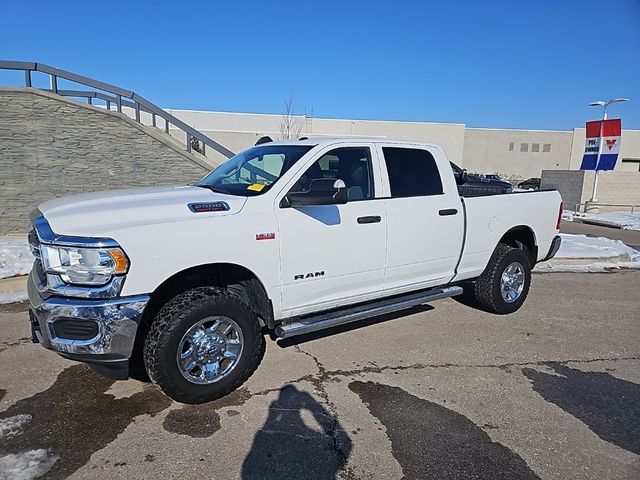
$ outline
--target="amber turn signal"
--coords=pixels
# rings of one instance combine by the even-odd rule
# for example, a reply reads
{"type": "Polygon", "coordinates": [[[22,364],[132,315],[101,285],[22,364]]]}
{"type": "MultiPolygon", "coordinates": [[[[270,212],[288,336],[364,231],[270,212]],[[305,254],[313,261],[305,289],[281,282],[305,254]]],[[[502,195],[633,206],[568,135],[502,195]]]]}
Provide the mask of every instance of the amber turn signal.
{"type": "Polygon", "coordinates": [[[126,273],[129,265],[129,262],[127,258],[124,254],[120,249],[111,249],[107,251],[115,263],[114,274],[121,274],[126,273]]]}

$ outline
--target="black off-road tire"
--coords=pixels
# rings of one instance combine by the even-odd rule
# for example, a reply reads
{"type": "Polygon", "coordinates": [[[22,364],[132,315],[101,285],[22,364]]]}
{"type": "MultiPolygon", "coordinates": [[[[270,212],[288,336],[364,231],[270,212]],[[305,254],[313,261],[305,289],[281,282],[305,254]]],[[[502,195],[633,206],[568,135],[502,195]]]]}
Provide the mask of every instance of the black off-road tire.
{"type": "Polygon", "coordinates": [[[166,303],[159,312],[147,332],[144,344],[143,357],[146,370],[151,380],[164,394],[181,403],[194,404],[204,403],[223,397],[236,389],[250,377],[261,362],[265,349],[265,341],[257,316],[245,299],[224,288],[207,286],[192,289],[178,295],[166,303]],[[215,383],[201,385],[190,382],[179,371],[176,360],[178,346],[185,332],[193,325],[204,318],[212,315],[223,315],[233,319],[241,327],[244,340],[243,350],[238,363],[234,369],[215,383]]]}
{"type": "Polygon", "coordinates": [[[509,314],[518,310],[526,300],[531,282],[531,261],[525,250],[499,243],[492,255],[484,272],[471,285],[474,304],[484,311],[497,314],[509,314]],[[524,285],[520,296],[514,301],[510,303],[503,299],[500,288],[502,274],[513,261],[522,264],[524,275],[524,285]]]}

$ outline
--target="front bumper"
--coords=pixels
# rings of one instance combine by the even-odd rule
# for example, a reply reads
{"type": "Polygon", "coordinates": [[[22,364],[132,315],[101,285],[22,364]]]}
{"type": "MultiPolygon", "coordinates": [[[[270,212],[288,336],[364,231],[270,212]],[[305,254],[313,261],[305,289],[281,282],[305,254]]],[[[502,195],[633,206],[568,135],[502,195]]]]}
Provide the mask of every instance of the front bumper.
{"type": "Polygon", "coordinates": [[[84,299],[61,297],[43,298],[39,292],[32,271],[28,280],[28,292],[30,304],[30,318],[33,338],[43,346],[69,359],[85,362],[103,367],[100,371],[109,374],[104,368],[113,370],[112,375],[119,378],[126,378],[124,371],[128,371],[128,360],[131,356],[139,323],[149,299],[149,295],[143,295],[110,299],[84,299]]]}

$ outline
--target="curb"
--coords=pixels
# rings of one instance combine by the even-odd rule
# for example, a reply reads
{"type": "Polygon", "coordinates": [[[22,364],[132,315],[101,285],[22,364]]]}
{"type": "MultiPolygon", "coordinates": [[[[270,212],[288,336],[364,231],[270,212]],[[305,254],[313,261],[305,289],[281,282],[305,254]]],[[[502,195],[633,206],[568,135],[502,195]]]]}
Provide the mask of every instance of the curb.
{"type": "Polygon", "coordinates": [[[622,229],[621,225],[603,220],[584,218],[578,217],[574,217],[574,222],[579,223],[590,225],[600,226],[615,229],[622,229]]]}
{"type": "Polygon", "coordinates": [[[615,266],[620,263],[631,262],[631,257],[627,253],[606,257],[555,257],[544,263],[555,265],[588,265],[594,263],[609,263],[615,266]]]}
{"type": "Polygon", "coordinates": [[[17,291],[22,291],[26,290],[27,280],[28,276],[24,275],[22,276],[12,277],[0,279],[0,293],[4,292],[17,291]]]}

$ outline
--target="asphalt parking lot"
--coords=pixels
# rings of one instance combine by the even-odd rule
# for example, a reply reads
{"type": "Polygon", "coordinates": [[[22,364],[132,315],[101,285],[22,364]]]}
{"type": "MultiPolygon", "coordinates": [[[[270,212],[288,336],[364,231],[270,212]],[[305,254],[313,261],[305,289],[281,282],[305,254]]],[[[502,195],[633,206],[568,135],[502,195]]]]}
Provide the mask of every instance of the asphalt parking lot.
{"type": "Polygon", "coordinates": [[[482,313],[449,299],[383,320],[376,319],[330,336],[307,337],[285,345],[270,342],[263,364],[243,388],[223,399],[201,406],[186,406],[171,402],[151,385],[133,381],[113,382],[41,348],[30,341],[24,303],[0,307],[0,421],[22,415],[23,424],[0,436],[0,457],[43,449],[54,464],[44,478],[253,478],[442,479],[447,478],[640,479],[640,271],[609,274],[536,274],[530,295],[522,310],[505,318],[482,313]]]}

